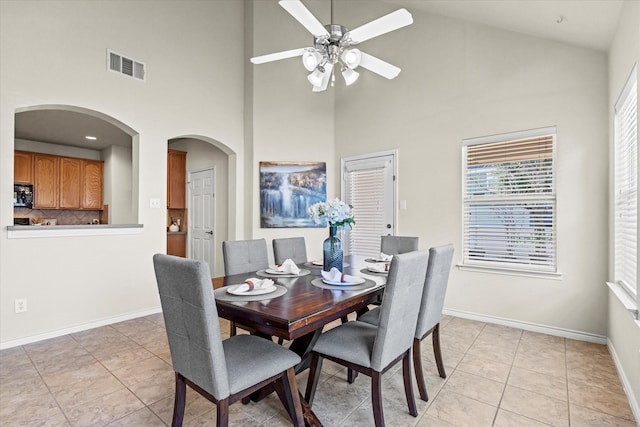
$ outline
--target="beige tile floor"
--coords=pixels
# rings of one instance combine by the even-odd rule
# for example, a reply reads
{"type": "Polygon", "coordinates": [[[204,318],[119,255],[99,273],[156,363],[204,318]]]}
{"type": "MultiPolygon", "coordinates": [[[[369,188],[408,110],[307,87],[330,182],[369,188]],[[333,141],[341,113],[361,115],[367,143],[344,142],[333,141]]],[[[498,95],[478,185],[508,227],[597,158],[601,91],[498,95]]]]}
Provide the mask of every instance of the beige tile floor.
{"type": "MultiPolygon", "coordinates": [[[[400,366],[384,374],[383,394],[385,417],[388,426],[596,426],[637,426],[606,346],[577,341],[446,316],[442,323],[442,341],[447,379],[438,377],[429,338],[423,342],[423,357],[430,398],[429,402],[418,401],[419,416],[415,418],[407,413],[400,366]]],[[[158,314],[6,350],[0,351],[0,426],[170,426],[173,404],[173,375],[162,317],[158,314]]],[[[373,422],[369,394],[370,380],[361,374],[353,385],[345,382],[346,370],[337,365],[325,361],[313,408],[325,426],[371,426],[373,422]]],[[[290,423],[279,401],[273,395],[258,403],[231,405],[230,417],[232,426],[286,426],[290,423]]],[[[215,425],[215,406],[194,392],[188,392],[185,422],[187,426],[215,425]]],[[[298,377],[299,387],[304,391],[306,372],[298,377]]],[[[228,331],[228,325],[222,320],[223,333],[228,331]]]]}

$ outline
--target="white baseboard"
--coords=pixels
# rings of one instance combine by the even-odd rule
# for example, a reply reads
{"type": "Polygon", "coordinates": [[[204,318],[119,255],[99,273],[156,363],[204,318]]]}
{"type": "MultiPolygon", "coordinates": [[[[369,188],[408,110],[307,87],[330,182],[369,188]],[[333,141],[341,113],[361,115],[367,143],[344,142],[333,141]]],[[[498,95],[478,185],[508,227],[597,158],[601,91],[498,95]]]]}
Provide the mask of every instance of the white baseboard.
{"type": "Polygon", "coordinates": [[[443,314],[482,322],[496,324],[525,330],[540,333],[599,344],[607,344],[607,336],[594,334],[567,329],[509,319],[468,312],[459,310],[444,309],[443,314]]]}
{"type": "Polygon", "coordinates": [[[129,313],[96,321],[78,325],[71,327],[35,335],[10,341],[0,342],[0,350],[11,348],[65,335],[112,324],[136,318],[158,313],[162,311],[160,307],[150,309],[129,313]]]}
{"type": "Polygon", "coordinates": [[[624,371],[621,363],[616,352],[612,342],[607,338],[607,346],[611,354],[624,389],[626,395],[630,405],[633,414],[639,426],[640,426],[640,403],[636,400],[632,390],[631,385],[624,371]]]}

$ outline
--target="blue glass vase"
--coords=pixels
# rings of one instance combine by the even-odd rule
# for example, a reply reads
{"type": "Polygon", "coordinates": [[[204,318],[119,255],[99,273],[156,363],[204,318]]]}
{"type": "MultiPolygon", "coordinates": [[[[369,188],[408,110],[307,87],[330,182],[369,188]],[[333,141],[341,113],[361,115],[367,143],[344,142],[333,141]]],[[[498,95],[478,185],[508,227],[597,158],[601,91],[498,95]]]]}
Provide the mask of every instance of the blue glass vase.
{"type": "Polygon", "coordinates": [[[329,226],[330,233],[329,237],[323,243],[323,271],[330,271],[334,267],[343,272],[343,249],[341,240],[336,236],[337,232],[337,226],[329,226]]]}

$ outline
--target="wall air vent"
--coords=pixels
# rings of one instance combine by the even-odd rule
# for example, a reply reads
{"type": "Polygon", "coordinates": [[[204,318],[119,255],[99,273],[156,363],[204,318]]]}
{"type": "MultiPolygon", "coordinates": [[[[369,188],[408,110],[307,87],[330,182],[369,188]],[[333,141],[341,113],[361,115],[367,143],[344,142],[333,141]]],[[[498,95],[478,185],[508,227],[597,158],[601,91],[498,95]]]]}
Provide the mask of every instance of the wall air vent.
{"type": "Polygon", "coordinates": [[[129,58],[107,49],[107,70],[123,74],[144,81],[145,79],[145,64],[139,61],[129,58]]]}

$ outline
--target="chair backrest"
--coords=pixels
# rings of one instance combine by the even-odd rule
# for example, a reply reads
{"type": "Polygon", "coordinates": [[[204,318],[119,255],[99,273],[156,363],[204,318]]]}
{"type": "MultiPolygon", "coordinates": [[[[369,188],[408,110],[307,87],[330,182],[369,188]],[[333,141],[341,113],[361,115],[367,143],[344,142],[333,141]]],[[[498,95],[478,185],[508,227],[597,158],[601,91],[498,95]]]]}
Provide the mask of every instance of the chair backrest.
{"type": "Polygon", "coordinates": [[[227,369],[219,325],[218,313],[215,302],[209,267],[205,262],[162,254],[152,256],[174,371],[182,375],[208,392],[218,399],[224,399],[230,395],[227,369]]]}
{"type": "Polygon", "coordinates": [[[428,262],[428,251],[414,251],[409,253],[394,256],[391,262],[381,306],[377,332],[371,358],[371,367],[379,372],[404,352],[411,348],[421,300],[414,295],[421,295],[428,262]]]}
{"type": "Polygon", "coordinates": [[[428,331],[441,321],[443,307],[449,275],[453,258],[454,248],[452,244],[449,244],[441,246],[429,248],[429,258],[420,310],[416,330],[415,337],[421,339],[427,331],[428,331]]]}
{"type": "Polygon", "coordinates": [[[308,261],[307,257],[305,240],[304,237],[294,237],[290,238],[283,238],[273,239],[272,244],[273,245],[274,259],[276,264],[280,264],[287,259],[290,259],[297,264],[304,263],[308,261]]]}
{"type": "Polygon", "coordinates": [[[226,276],[256,271],[269,267],[266,240],[264,239],[249,240],[227,241],[222,242],[224,266],[226,276]]]}
{"type": "Polygon", "coordinates": [[[382,252],[388,255],[396,255],[414,251],[418,251],[419,237],[401,236],[381,236],[381,252],[382,252]]]}

